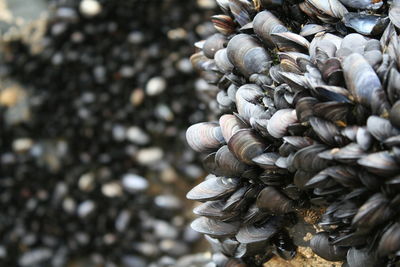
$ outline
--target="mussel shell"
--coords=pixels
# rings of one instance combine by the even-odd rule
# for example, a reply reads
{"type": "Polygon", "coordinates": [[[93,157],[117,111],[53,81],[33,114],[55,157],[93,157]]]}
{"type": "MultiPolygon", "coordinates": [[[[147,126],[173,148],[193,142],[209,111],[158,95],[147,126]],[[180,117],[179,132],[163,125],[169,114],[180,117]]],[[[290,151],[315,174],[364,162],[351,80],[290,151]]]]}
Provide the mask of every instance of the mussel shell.
{"type": "Polygon", "coordinates": [[[400,248],[400,223],[396,222],[388,228],[383,234],[379,242],[378,250],[378,254],[381,256],[385,256],[394,252],[397,252],[400,248]]]}
{"type": "Polygon", "coordinates": [[[373,15],[354,13],[350,12],[344,15],[343,21],[346,26],[353,29],[359,33],[365,35],[377,35],[382,33],[386,27],[390,18],[373,15]]]}
{"type": "Polygon", "coordinates": [[[228,58],[233,65],[240,70],[240,72],[246,77],[250,77],[253,73],[263,74],[267,74],[269,70],[271,63],[270,64],[271,59],[268,53],[258,41],[257,39],[249,35],[245,34],[238,34],[233,37],[228,43],[227,48],[227,54],[228,58]]]}
{"type": "Polygon", "coordinates": [[[229,35],[235,32],[236,25],[235,23],[230,16],[226,15],[215,15],[211,17],[211,21],[214,25],[215,29],[219,31],[221,33],[225,35],[229,35]]]}
{"type": "Polygon", "coordinates": [[[221,128],[222,134],[226,142],[228,143],[232,135],[236,133],[237,131],[241,129],[246,128],[246,124],[236,116],[231,114],[226,114],[222,116],[221,116],[219,120],[219,123],[221,128]]]}
{"type": "Polygon", "coordinates": [[[383,0],[340,0],[340,2],[346,6],[356,9],[379,9],[383,4],[383,0]]]}
{"type": "Polygon", "coordinates": [[[233,65],[229,60],[227,56],[227,53],[226,48],[224,48],[217,51],[214,56],[215,62],[215,63],[220,71],[223,73],[229,73],[233,70],[234,66],[233,65]]]}
{"type": "Polygon", "coordinates": [[[342,247],[330,244],[329,237],[327,232],[321,232],[319,233],[318,233],[312,238],[310,242],[310,246],[314,253],[323,258],[330,261],[339,261],[345,259],[347,252],[347,248],[342,247]]]}
{"type": "Polygon", "coordinates": [[[272,136],[276,138],[281,138],[286,135],[287,131],[287,129],[289,125],[297,122],[297,118],[296,111],[292,109],[281,109],[274,113],[274,114],[269,121],[267,127],[268,133],[272,136]]]}
{"type": "Polygon", "coordinates": [[[269,186],[266,186],[259,194],[256,203],[258,208],[268,211],[272,213],[282,214],[287,213],[294,211],[294,202],[283,194],[273,187],[269,186]]]}
{"type": "Polygon", "coordinates": [[[228,223],[208,218],[204,217],[200,217],[196,219],[191,223],[191,228],[196,231],[201,233],[206,234],[212,237],[224,237],[231,236],[235,235],[239,228],[239,222],[230,222],[228,223]]]}
{"type": "Polygon", "coordinates": [[[225,47],[227,43],[226,37],[223,35],[219,33],[216,33],[207,38],[203,46],[203,51],[205,55],[206,56],[211,59],[214,59],[214,56],[217,51],[225,47]]]}
{"type": "Polygon", "coordinates": [[[385,221],[392,216],[393,212],[391,210],[388,206],[389,202],[385,196],[381,193],[376,193],[368,199],[359,209],[357,213],[352,220],[352,224],[360,228],[371,229],[376,226],[385,221]]]}
{"type": "Polygon", "coordinates": [[[221,175],[231,177],[238,177],[245,171],[247,167],[246,164],[245,164],[241,162],[232,154],[227,145],[223,145],[217,152],[215,156],[215,160],[217,168],[218,174],[219,175],[221,175]]]}
{"type": "MultiPolygon", "coordinates": [[[[333,18],[337,18],[341,19],[347,13],[347,9],[337,0],[322,1],[316,0],[305,0],[310,4],[316,9],[323,14],[327,15],[333,18]]],[[[324,17],[318,17],[321,19],[324,17]]]]}
{"type": "Polygon", "coordinates": [[[353,247],[348,250],[347,255],[347,262],[349,266],[350,267],[372,267],[377,266],[375,255],[368,250],[370,249],[366,248],[358,249],[354,247],[353,247]]]}
{"type": "Polygon", "coordinates": [[[357,131],[356,138],[357,144],[365,151],[369,149],[371,147],[372,143],[372,137],[370,133],[363,127],[359,127],[357,131]]]}
{"type": "Polygon", "coordinates": [[[265,10],[266,11],[259,12],[255,17],[253,21],[253,24],[254,30],[258,37],[260,37],[267,46],[273,47],[274,45],[273,38],[272,40],[271,33],[287,32],[288,30],[282,22],[270,12],[265,10]]]}
{"type": "Polygon", "coordinates": [[[316,104],[314,107],[314,114],[319,117],[323,118],[334,123],[346,123],[347,121],[348,114],[350,109],[349,105],[346,103],[339,102],[333,101],[329,101],[331,102],[325,102],[316,104]]]}
{"type": "Polygon", "coordinates": [[[388,138],[392,136],[400,134],[400,131],[392,126],[389,120],[384,119],[377,116],[370,116],[367,121],[367,128],[370,134],[375,137],[378,141],[383,141],[388,138]]]}
{"type": "Polygon", "coordinates": [[[389,114],[389,119],[392,124],[396,127],[400,128],[400,100],[398,100],[392,107],[389,114]]]}
{"type": "Polygon", "coordinates": [[[222,210],[225,204],[225,202],[221,200],[217,200],[213,201],[208,201],[204,203],[200,204],[200,205],[193,209],[193,213],[197,215],[220,220],[225,220],[233,218],[237,216],[239,212],[238,211],[234,212],[223,212],[222,210]]]}
{"type": "Polygon", "coordinates": [[[240,0],[230,0],[229,3],[229,7],[232,14],[239,25],[243,26],[250,22],[251,22],[252,13],[255,11],[253,6],[251,2],[240,0]]]}
{"type": "Polygon", "coordinates": [[[337,138],[340,134],[338,127],[329,121],[323,120],[317,117],[311,117],[309,121],[311,126],[320,139],[326,144],[333,146],[337,144],[338,139],[337,138]]]}
{"type": "Polygon", "coordinates": [[[246,225],[240,229],[236,235],[236,238],[239,242],[244,244],[255,243],[268,240],[274,236],[283,226],[282,217],[277,216],[273,216],[268,218],[266,222],[261,225],[257,226],[253,225],[246,225]]]}
{"type": "Polygon", "coordinates": [[[313,24],[306,24],[301,28],[300,35],[304,37],[312,36],[320,32],[322,32],[326,31],[326,27],[322,26],[323,25],[313,24]]]}
{"type": "Polygon", "coordinates": [[[251,160],[255,157],[261,155],[264,151],[267,145],[265,141],[252,129],[241,129],[234,134],[230,139],[228,143],[228,146],[231,152],[235,155],[237,159],[249,165],[255,165],[255,163],[251,160]]]}
{"type": "Polygon", "coordinates": [[[316,98],[312,97],[302,97],[296,104],[296,114],[298,118],[299,121],[303,122],[308,121],[308,120],[314,113],[314,104],[315,106],[318,102],[318,100],[316,98]]]}
{"type": "Polygon", "coordinates": [[[389,12],[389,17],[392,23],[398,28],[400,28],[400,3],[399,3],[395,0],[390,7],[389,12]]]}
{"type": "Polygon", "coordinates": [[[304,148],[303,148],[296,152],[294,156],[293,164],[294,168],[303,170],[309,172],[316,172],[321,170],[327,167],[328,165],[328,161],[320,157],[319,156],[318,154],[326,149],[326,147],[322,145],[317,144],[315,145],[308,146],[304,148]]]}
{"type": "Polygon", "coordinates": [[[271,35],[273,42],[277,47],[280,51],[289,52],[289,51],[307,53],[309,48],[310,44],[307,39],[306,39],[300,35],[287,31],[288,32],[284,32],[272,33],[271,35]]]}
{"type": "Polygon", "coordinates": [[[216,177],[213,175],[209,175],[210,178],[204,181],[193,188],[187,193],[186,197],[192,200],[203,201],[219,199],[228,195],[234,192],[239,183],[239,180],[234,178],[216,177]]]}
{"type": "Polygon", "coordinates": [[[358,102],[366,106],[371,108],[374,114],[380,114],[384,113],[388,111],[388,103],[379,78],[375,72],[363,56],[357,53],[353,53],[345,58],[342,63],[346,84],[349,89],[358,102]]]}
{"type": "Polygon", "coordinates": [[[245,84],[239,88],[236,94],[236,104],[238,112],[241,118],[245,121],[249,123],[251,119],[265,119],[269,118],[268,114],[265,110],[264,106],[259,103],[259,102],[264,96],[262,89],[258,85],[254,84],[245,84]]]}
{"type": "Polygon", "coordinates": [[[206,152],[217,148],[225,141],[222,134],[221,129],[217,123],[211,122],[201,122],[203,123],[198,123],[191,126],[187,129],[186,134],[186,139],[190,147],[194,150],[198,152],[206,152]]]}
{"type": "MultiPolygon", "coordinates": [[[[242,208],[238,206],[245,200],[246,200],[245,195],[249,188],[248,186],[242,186],[237,190],[226,200],[225,204],[222,209],[222,211],[227,212],[225,211],[230,211],[234,209],[240,208],[242,208]]],[[[244,202],[243,205],[245,204],[244,202]]]]}
{"type": "Polygon", "coordinates": [[[366,155],[363,149],[356,143],[351,143],[339,149],[335,149],[331,150],[331,152],[332,158],[338,161],[345,163],[353,164],[366,155]]]}
{"type": "Polygon", "coordinates": [[[279,157],[279,155],[278,153],[270,152],[268,153],[264,153],[252,159],[253,162],[259,166],[264,169],[275,169],[277,168],[275,164],[275,163],[279,157]]]}
{"type": "Polygon", "coordinates": [[[357,161],[358,164],[365,167],[369,171],[380,176],[388,176],[398,174],[399,170],[400,172],[400,167],[393,156],[387,151],[382,151],[380,152],[372,153],[361,158],[357,161]]]}

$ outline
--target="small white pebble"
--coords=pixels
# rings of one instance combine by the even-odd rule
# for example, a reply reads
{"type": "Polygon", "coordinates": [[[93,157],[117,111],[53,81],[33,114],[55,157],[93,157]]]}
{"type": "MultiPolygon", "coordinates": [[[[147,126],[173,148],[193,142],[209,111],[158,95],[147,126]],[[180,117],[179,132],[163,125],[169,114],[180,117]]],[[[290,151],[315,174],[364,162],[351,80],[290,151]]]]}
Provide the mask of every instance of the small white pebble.
{"type": "Polygon", "coordinates": [[[146,87],[146,91],[147,95],[152,96],[154,96],[162,93],[166,88],[167,84],[164,78],[162,77],[153,77],[147,82],[146,87]]]}
{"type": "Polygon", "coordinates": [[[93,17],[97,15],[102,11],[102,7],[100,3],[98,1],[94,0],[84,0],[80,3],[80,7],[79,8],[81,13],[86,16],[89,17],[93,17]]]}

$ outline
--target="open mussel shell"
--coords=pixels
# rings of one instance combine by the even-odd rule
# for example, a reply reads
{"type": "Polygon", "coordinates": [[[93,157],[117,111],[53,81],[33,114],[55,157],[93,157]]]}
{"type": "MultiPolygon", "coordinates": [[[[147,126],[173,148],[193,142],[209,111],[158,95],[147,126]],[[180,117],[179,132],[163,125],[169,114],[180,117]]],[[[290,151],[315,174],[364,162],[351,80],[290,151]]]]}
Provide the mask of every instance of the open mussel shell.
{"type": "Polygon", "coordinates": [[[230,139],[228,143],[229,150],[235,155],[237,159],[249,165],[255,165],[252,159],[262,154],[267,146],[266,142],[252,129],[241,129],[236,132],[230,139]]]}
{"type": "Polygon", "coordinates": [[[318,233],[312,238],[310,242],[310,246],[314,253],[323,258],[330,261],[340,261],[345,259],[346,257],[347,252],[347,248],[334,245],[333,246],[329,240],[329,236],[327,232],[321,232],[319,233],[318,233]]]}
{"type": "Polygon", "coordinates": [[[268,211],[272,213],[282,214],[287,213],[294,211],[294,202],[276,189],[276,188],[270,186],[266,186],[259,194],[256,203],[258,208],[262,210],[268,211]]]}
{"type": "Polygon", "coordinates": [[[380,34],[384,31],[386,27],[389,22],[389,18],[380,16],[349,12],[344,16],[343,21],[346,26],[353,29],[357,32],[364,35],[376,35],[380,34]]]}
{"type": "Polygon", "coordinates": [[[217,123],[211,122],[201,122],[203,123],[198,123],[191,126],[187,129],[186,134],[186,139],[190,147],[194,150],[198,152],[204,152],[211,151],[217,148],[225,141],[222,134],[221,129],[217,123]]]}
{"type": "Polygon", "coordinates": [[[205,217],[200,217],[196,219],[191,223],[191,225],[192,229],[196,231],[201,233],[206,234],[212,237],[226,237],[235,235],[239,228],[239,222],[229,222],[229,223],[216,220],[205,217]]]}
{"type": "Polygon", "coordinates": [[[236,235],[236,238],[239,242],[244,244],[255,243],[270,240],[283,226],[283,221],[282,217],[278,216],[270,216],[266,221],[266,222],[260,225],[246,225],[241,228],[236,235]]]}
{"type": "Polygon", "coordinates": [[[394,157],[387,151],[382,151],[380,152],[372,153],[361,158],[357,161],[358,164],[365,167],[370,172],[380,176],[388,176],[398,174],[400,170],[400,166],[394,157]]]}
{"type": "Polygon", "coordinates": [[[216,177],[209,174],[210,178],[204,181],[193,188],[188,192],[186,196],[188,199],[202,201],[213,200],[221,198],[230,194],[235,191],[238,185],[239,180],[234,178],[216,177]]]}

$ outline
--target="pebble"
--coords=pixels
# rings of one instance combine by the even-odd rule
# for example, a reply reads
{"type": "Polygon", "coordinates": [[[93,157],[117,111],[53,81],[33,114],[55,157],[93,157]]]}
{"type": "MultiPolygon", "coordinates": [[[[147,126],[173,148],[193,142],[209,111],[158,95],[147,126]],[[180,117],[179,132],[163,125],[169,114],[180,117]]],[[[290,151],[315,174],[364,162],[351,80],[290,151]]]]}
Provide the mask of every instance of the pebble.
{"type": "Polygon", "coordinates": [[[150,96],[155,96],[160,94],[166,89],[167,85],[167,83],[163,77],[153,77],[147,82],[146,87],[146,94],[150,96]]]}
{"type": "Polygon", "coordinates": [[[126,138],[131,142],[138,145],[145,145],[149,143],[150,141],[150,137],[145,131],[140,128],[136,126],[132,126],[128,128],[126,132],[126,138]]]}
{"type": "Polygon", "coordinates": [[[155,224],[154,228],[156,236],[161,239],[175,239],[177,238],[179,233],[175,227],[164,221],[159,220],[155,222],[155,224]]]}
{"type": "Polygon", "coordinates": [[[158,147],[150,147],[148,148],[140,149],[137,154],[136,156],[136,160],[137,160],[139,164],[147,166],[152,165],[157,163],[163,159],[164,154],[162,149],[158,147]]]}
{"type": "Polygon", "coordinates": [[[94,202],[91,200],[86,200],[78,205],[77,212],[79,217],[84,218],[88,216],[94,211],[96,206],[94,202]]]}
{"type": "Polygon", "coordinates": [[[159,195],[155,197],[154,201],[155,203],[159,208],[171,210],[176,210],[182,208],[181,200],[177,197],[173,195],[159,195]]]}
{"type": "Polygon", "coordinates": [[[144,191],[148,189],[149,185],[149,183],[146,178],[143,177],[135,174],[125,174],[122,178],[122,185],[124,189],[128,192],[132,193],[136,193],[144,191]]]}
{"type": "Polygon", "coordinates": [[[80,12],[85,16],[89,17],[93,17],[97,15],[102,11],[102,7],[100,3],[98,1],[94,0],[82,0],[79,7],[80,12]]]}
{"type": "Polygon", "coordinates": [[[123,192],[122,188],[120,184],[120,183],[114,181],[114,182],[107,183],[103,185],[101,189],[103,194],[108,197],[117,197],[122,196],[123,192]]]}
{"type": "Polygon", "coordinates": [[[155,108],[155,112],[156,116],[162,120],[172,122],[174,118],[174,115],[170,108],[166,105],[164,104],[160,104],[155,108]]]}
{"type": "Polygon", "coordinates": [[[38,265],[43,262],[50,259],[52,255],[53,254],[51,250],[46,248],[39,248],[23,253],[18,262],[20,266],[25,267],[38,265]]]}
{"type": "Polygon", "coordinates": [[[16,152],[24,152],[29,150],[33,145],[34,144],[32,139],[28,138],[20,138],[15,140],[14,140],[12,144],[13,150],[16,152]]]}
{"type": "Polygon", "coordinates": [[[79,178],[78,185],[79,189],[83,191],[88,192],[93,190],[95,185],[94,184],[94,180],[95,178],[93,173],[85,173],[79,178]]]}
{"type": "Polygon", "coordinates": [[[141,88],[136,88],[138,89],[133,90],[131,94],[130,99],[131,104],[135,107],[139,106],[143,101],[145,97],[145,93],[144,92],[141,88]]]}

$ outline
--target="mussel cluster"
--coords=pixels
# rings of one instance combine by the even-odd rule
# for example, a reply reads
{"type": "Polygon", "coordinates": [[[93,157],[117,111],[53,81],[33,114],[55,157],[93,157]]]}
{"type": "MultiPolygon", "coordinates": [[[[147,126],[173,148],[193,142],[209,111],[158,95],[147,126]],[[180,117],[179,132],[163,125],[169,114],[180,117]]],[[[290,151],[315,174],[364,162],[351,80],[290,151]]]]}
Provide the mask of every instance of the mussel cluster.
{"type": "Polygon", "coordinates": [[[187,194],[187,198],[204,202],[193,210],[200,217],[191,223],[192,228],[206,235],[215,252],[214,257],[217,264],[228,266],[231,258],[251,266],[265,262],[274,254],[290,260],[297,254],[289,232],[292,226],[311,210],[322,210],[318,222],[319,231],[308,244],[316,254],[329,261],[344,261],[344,266],[398,266],[400,257],[400,219],[399,215],[400,187],[400,56],[398,31],[400,27],[400,1],[368,0],[351,1],[345,0],[216,0],[223,13],[211,18],[217,32],[195,46],[200,50],[190,58],[194,66],[200,70],[209,83],[217,86],[219,91],[216,97],[221,115],[219,121],[203,122],[191,126],[186,133],[188,143],[194,150],[205,154],[204,165],[210,174],[187,194]]]}
{"type": "MultiPolygon", "coordinates": [[[[183,144],[189,117],[194,121],[204,118],[198,110],[197,100],[187,88],[193,88],[195,79],[189,57],[192,52],[192,43],[201,38],[202,31],[213,27],[198,27],[210,14],[193,0],[182,6],[177,0],[157,1],[125,0],[49,0],[50,8],[43,35],[35,41],[34,50],[28,36],[1,38],[0,72],[0,266],[42,267],[79,266],[119,266],[134,267],[189,266],[192,258],[200,262],[206,259],[188,257],[200,235],[188,227],[183,193],[193,180],[202,175],[195,153],[183,144]]],[[[33,1],[18,1],[28,7],[33,1]]]]}

